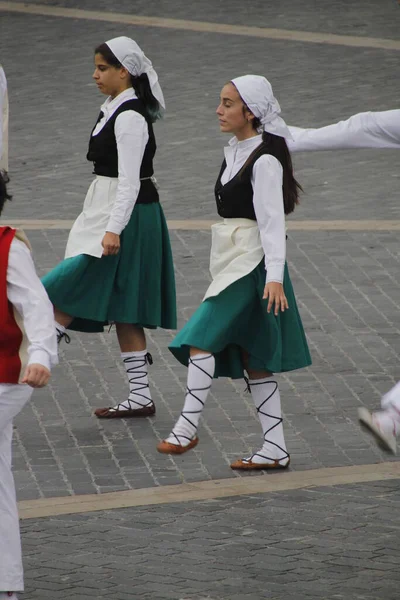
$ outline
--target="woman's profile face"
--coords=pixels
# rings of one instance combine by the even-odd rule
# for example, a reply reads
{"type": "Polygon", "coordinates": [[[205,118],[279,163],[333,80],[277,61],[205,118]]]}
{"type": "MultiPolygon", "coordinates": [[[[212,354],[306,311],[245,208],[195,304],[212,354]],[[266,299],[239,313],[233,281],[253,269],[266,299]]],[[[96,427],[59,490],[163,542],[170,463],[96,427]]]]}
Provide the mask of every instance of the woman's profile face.
{"type": "Polygon", "coordinates": [[[122,85],[124,86],[125,75],[126,69],[115,67],[109,64],[101,54],[95,54],[94,62],[95,64],[95,69],[92,77],[101,93],[114,97],[120,93],[122,85]]]}
{"type": "Polygon", "coordinates": [[[218,116],[221,131],[223,132],[235,134],[250,126],[253,116],[245,106],[235,86],[231,83],[227,83],[222,89],[220,96],[220,103],[217,108],[216,112],[218,116]]]}

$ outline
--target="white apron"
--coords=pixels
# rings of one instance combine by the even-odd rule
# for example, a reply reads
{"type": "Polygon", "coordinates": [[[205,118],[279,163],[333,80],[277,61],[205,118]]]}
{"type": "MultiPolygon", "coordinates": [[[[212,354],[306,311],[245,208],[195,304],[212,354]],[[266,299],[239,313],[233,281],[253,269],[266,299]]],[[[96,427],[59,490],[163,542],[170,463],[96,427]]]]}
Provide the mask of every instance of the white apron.
{"type": "Polygon", "coordinates": [[[207,290],[203,300],[217,295],[234,282],[247,275],[255,269],[264,257],[264,251],[261,244],[260,233],[256,221],[242,218],[229,218],[211,226],[212,236],[210,263],[210,271],[212,278],[212,282],[207,290]]]}
{"type": "Polygon", "coordinates": [[[108,223],[113,205],[115,201],[118,183],[118,178],[113,178],[97,175],[90,186],[85,199],[82,211],[74,223],[70,232],[65,253],[65,258],[70,258],[79,255],[84,254],[100,258],[103,253],[102,240],[106,232],[106,228],[108,223]]]}

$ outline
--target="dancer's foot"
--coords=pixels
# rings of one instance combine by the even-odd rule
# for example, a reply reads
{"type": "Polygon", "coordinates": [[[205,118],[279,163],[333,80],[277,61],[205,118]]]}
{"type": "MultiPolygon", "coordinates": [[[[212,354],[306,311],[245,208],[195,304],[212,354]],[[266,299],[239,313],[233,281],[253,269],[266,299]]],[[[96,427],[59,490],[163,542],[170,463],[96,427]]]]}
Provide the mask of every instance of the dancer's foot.
{"type": "Polygon", "coordinates": [[[390,410],[386,410],[374,412],[371,412],[363,407],[358,409],[358,418],[363,429],[373,436],[378,446],[388,453],[397,454],[397,447],[396,436],[399,430],[399,423],[393,416],[390,410]]]}
{"type": "Polygon", "coordinates": [[[273,459],[264,455],[257,453],[248,458],[239,459],[235,461],[230,465],[232,469],[237,470],[252,470],[285,469],[289,468],[290,460],[290,456],[288,455],[280,459],[273,459]]]}
{"type": "Polygon", "coordinates": [[[187,442],[184,446],[176,435],[173,442],[168,440],[174,435],[172,434],[165,440],[164,440],[157,445],[157,451],[164,454],[169,454],[180,455],[185,453],[197,446],[199,439],[197,436],[190,440],[185,439],[181,441],[187,442]]]}
{"type": "Polygon", "coordinates": [[[113,407],[97,408],[94,412],[95,416],[102,419],[125,418],[132,418],[149,417],[155,415],[156,411],[155,404],[151,401],[147,404],[142,406],[135,403],[129,400],[124,401],[124,402],[113,407]]]}

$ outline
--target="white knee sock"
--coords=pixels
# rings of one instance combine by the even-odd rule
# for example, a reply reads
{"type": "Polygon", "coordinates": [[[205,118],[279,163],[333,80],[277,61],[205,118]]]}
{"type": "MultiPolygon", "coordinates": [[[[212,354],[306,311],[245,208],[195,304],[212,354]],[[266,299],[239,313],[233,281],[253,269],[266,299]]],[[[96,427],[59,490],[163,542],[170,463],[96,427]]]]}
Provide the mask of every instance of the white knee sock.
{"type": "Polygon", "coordinates": [[[17,596],[15,593],[7,592],[0,592],[0,600],[18,600],[17,596]]]}
{"type": "Polygon", "coordinates": [[[189,359],[187,386],[187,390],[183,410],[171,434],[165,441],[177,445],[187,446],[196,434],[200,416],[202,411],[210,389],[215,369],[215,357],[211,354],[197,354],[189,359]]]}
{"type": "Polygon", "coordinates": [[[146,350],[135,352],[125,352],[121,354],[126,371],[130,388],[129,396],[127,400],[112,408],[119,411],[128,410],[134,410],[153,404],[148,381],[148,364],[152,364],[152,357],[146,350]]]}
{"type": "Polygon", "coordinates": [[[55,323],[56,330],[62,333],[65,333],[66,329],[63,325],[59,324],[56,320],[55,323]]]}
{"type": "Polygon", "coordinates": [[[261,379],[248,381],[252,397],[255,404],[262,428],[264,436],[264,443],[261,449],[248,459],[256,463],[272,463],[276,460],[281,460],[281,466],[287,463],[289,456],[286,449],[282,421],[280,395],[277,382],[274,376],[261,379]]]}
{"type": "Polygon", "coordinates": [[[70,342],[70,338],[68,334],[66,332],[66,328],[62,325],[55,321],[55,325],[57,337],[57,341],[58,345],[64,338],[64,340],[68,345],[70,342]]]}

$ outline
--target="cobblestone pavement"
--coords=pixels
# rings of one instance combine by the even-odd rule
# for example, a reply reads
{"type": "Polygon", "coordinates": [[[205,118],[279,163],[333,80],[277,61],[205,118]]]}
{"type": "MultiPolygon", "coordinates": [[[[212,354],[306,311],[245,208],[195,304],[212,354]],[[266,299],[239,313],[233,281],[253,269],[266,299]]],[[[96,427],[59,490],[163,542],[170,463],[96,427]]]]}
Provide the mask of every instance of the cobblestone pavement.
{"type": "MultiPolygon", "coordinates": [[[[161,185],[163,206],[169,219],[212,219],[215,213],[212,189],[226,140],[217,131],[214,112],[221,85],[232,77],[245,72],[265,73],[272,82],[288,123],[319,126],[362,110],[382,110],[399,107],[398,51],[278,40],[53,17],[0,11],[1,60],[10,83],[12,203],[4,216],[10,219],[72,219],[78,214],[90,179],[90,165],[84,160],[88,136],[102,100],[91,83],[92,51],[99,42],[117,35],[130,35],[143,45],[158,69],[169,109],[163,122],[157,125],[158,153],[156,174],[161,185]]],[[[254,598],[390,599],[397,599],[397,533],[398,481],[275,493],[229,499],[23,521],[27,598],[85,598],[207,600],[254,598]]],[[[90,336],[73,335],[48,388],[35,394],[34,400],[16,420],[14,456],[15,475],[19,500],[131,489],[238,476],[228,468],[231,460],[259,446],[261,434],[251,401],[242,382],[216,381],[205,411],[198,449],[177,460],[156,453],[156,442],[167,434],[182,405],[186,372],[166,350],[174,332],[160,331],[149,334],[149,347],[155,359],[150,375],[158,416],[142,421],[100,422],[91,416],[93,408],[123,400],[126,390],[114,332],[90,336]]],[[[398,231],[292,231],[288,241],[288,259],[301,313],[313,356],[312,368],[280,376],[287,442],[294,470],[376,463],[388,460],[357,427],[356,412],[358,405],[378,406],[379,398],[399,377],[400,273],[398,231]]],[[[176,1],[31,1],[25,3],[234,24],[399,40],[400,9],[396,1],[379,0],[321,3],[297,0],[276,3],[203,0],[194,4],[176,1]]],[[[400,219],[398,152],[359,151],[295,156],[296,173],[306,192],[293,219],[400,219]]],[[[209,231],[171,231],[176,270],[180,326],[199,305],[208,281],[209,231]]],[[[67,234],[66,230],[29,231],[39,272],[43,275],[62,258],[67,234]]]]}
{"type": "Polygon", "coordinates": [[[183,504],[170,504],[157,507],[127,509],[22,522],[26,570],[30,585],[28,597],[33,600],[48,598],[83,600],[115,598],[119,600],[257,600],[266,598],[277,600],[397,600],[399,579],[398,567],[400,502],[398,481],[320,488],[183,504]]]}
{"type": "MultiPolygon", "coordinates": [[[[177,364],[166,348],[174,333],[158,331],[150,334],[150,349],[155,360],[150,373],[158,412],[156,418],[143,421],[99,421],[90,415],[94,407],[117,402],[126,394],[115,333],[89,336],[73,335],[72,344],[63,347],[61,364],[55,371],[50,387],[37,393],[34,400],[17,419],[15,466],[21,499],[76,493],[93,493],[233,476],[228,464],[235,458],[257,447],[261,439],[261,432],[243,381],[216,380],[207,404],[200,432],[201,443],[195,451],[176,459],[159,455],[155,449],[156,442],[167,434],[181,408],[187,369],[177,364]]],[[[375,406],[381,394],[391,386],[399,371],[400,332],[399,327],[400,288],[397,232],[312,232],[292,232],[288,244],[292,275],[313,357],[312,368],[280,376],[287,442],[291,451],[293,469],[375,463],[385,458],[360,430],[356,421],[356,409],[362,404],[375,406]]],[[[176,231],[171,233],[176,262],[180,326],[199,304],[207,284],[207,257],[210,233],[203,231],[176,231]]],[[[62,254],[67,231],[31,231],[30,235],[41,272],[47,271],[62,254]]]]}

